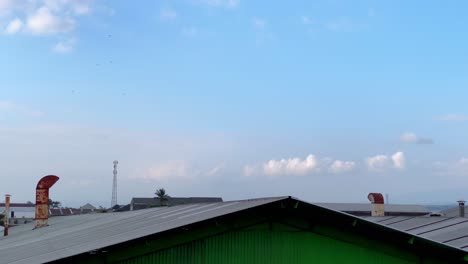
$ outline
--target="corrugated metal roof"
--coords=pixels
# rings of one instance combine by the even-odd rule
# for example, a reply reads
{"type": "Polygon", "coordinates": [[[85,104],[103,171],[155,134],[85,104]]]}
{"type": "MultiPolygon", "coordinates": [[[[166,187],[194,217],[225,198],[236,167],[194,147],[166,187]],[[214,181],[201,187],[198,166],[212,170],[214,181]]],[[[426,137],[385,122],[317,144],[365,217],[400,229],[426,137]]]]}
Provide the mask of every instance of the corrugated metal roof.
{"type": "MultiPolygon", "coordinates": [[[[48,262],[85,253],[129,241],[214,218],[245,210],[251,208],[289,199],[291,197],[268,198],[203,204],[190,204],[171,207],[160,207],[144,210],[132,211],[120,213],[108,213],[58,217],[49,219],[50,226],[32,231],[32,225],[22,225],[10,229],[10,237],[0,237],[0,263],[31,264],[48,262]]],[[[427,222],[415,223],[410,217],[382,217],[380,218],[362,218],[390,228],[396,230],[392,225],[407,223],[414,223],[407,226],[407,233],[419,234],[423,237],[441,242],[450,241],[447,245],[465,249],[466,245],[450,239],[456,238],[454,232],[459,231],[468,232],[466,223],[457,219],[447,219],[446,223],[434,221],[435,218],[426,217],[427,222]],[[444,236],[442,232],[438,233],[426,224],[432,224],[437,228],[450,228],[449,236],[444,236]],[[388,222],[388,225],[378,222],[382,220],[388,222]]],[[[355,218],[354,216],[314,204],[309,205],[344,217],[355,218]]],[[[463,238],[457,238],[459,242],[466,240],[463,238]]]]}
{"type": "Polygon", "coordinates": [[[363,217],[364,219],[399,230],[410,233],[415,235],[462,249],[468,251],[468,218],[437,216],[432,217],[430,216],[418,216],[416,217],[391,217],[363,217]]]}
{"type": "MultiPolygon", "coordinates": [[[[339,211],[348,212],[371,212],[371,203],[314,203],[317,205],[335,210],[339,211]]],[[[419,205],[394,204],[393,204],[385,204],[383,209],[387,212],[410,213],[421,213],[423,214],[431,212],[429,209],[423,206],[419,205]]]]}
{"type": "Polygon", "coordinates": [[[10,236],[0,238],[0,263],[11,263],[20,264],[43,263],[91,251],[97,249],[150,235],[231,213],[282,200],[288,197],[279,197],[277,198],[270,198],[216,203],[183,205],[171,207],[160,207],[151,209],[118,213],[95,214],[61,217],[57,217],[49,219],[50,226],[32,231],[32,225],[24,225],[9,229],[10,236]]]}

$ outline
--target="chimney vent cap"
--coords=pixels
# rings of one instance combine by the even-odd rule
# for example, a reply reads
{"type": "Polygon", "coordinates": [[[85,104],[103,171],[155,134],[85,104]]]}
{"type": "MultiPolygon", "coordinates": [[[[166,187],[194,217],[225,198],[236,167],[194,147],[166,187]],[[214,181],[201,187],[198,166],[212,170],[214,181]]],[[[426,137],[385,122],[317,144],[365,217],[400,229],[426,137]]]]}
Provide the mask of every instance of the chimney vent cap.
{"type": "Polygon", "coordinates": [[[368,196],[369,201],[374,204],[384,204],[384,199],[382,194],[380,193],[369,193],[368,196]]]}

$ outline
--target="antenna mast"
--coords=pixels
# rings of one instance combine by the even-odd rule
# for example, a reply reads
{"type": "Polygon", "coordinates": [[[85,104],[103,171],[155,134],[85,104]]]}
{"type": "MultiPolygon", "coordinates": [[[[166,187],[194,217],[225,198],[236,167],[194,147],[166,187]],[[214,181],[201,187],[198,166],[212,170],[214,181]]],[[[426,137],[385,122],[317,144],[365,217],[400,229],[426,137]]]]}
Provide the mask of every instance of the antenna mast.
{"type": "Polygon", "coordinates": [[[114,161],[113,162],[113,182],[112,195],[111,208],[113,208],[116,204],[117,206],[117,169],[118,161],[116,160],[114,161]]]}

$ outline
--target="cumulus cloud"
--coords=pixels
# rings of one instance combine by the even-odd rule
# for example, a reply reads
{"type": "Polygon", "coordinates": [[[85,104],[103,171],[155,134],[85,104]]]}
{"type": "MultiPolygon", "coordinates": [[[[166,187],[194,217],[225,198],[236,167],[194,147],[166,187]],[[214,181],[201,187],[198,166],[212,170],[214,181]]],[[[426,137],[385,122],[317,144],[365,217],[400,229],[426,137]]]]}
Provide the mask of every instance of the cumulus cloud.
{"type": "Polygon", "coordinates": [[[384,155],[375,155],[377,156],[370,157],[366,159],[366,163],[369,170],[372,171],[382,171],[389,167],[389,160],[388,156],[384,155]]]}
{"type": "Polygon", "coordinates": [[[303,160],[299,158],[295,158],[276,160],[271,160],[263,165],[263,170],[264,174],[269,176],[284,175],[304,175],[313,172],[318,169],[318,161],[314,155],[309,155],[303,160]]]}
{"type": "Polygon", "coordinates": [[[69,40],[61,41],[57,42],[53,47],[52,49],[54,52],[62,54],[71,52],[73,49],[76,41],[73,39],[67,39],[69,40]]]}
{"type": "Polygon", "coordinates": [[[175,20],[177,18],[177,14],[173,9],[167,8],[163,8],[160,12],[160,19],[163,20],[168,21],[175,20]]]}
{"type": "Polygon", "coordinates": [[[467,115],[457,114],[446,114],[448,115],[441,116],[437,118],[439,121],[450,122],[464,122],[468,121],[468,117],[467,115]]]}
{"type": "Polygon", "coordinates": [[[18,18],[16,18],[14,19],[8,23],[7,28],[6,26],[5,32],[8,34],[14,34],[18,32],[22,29],[23,25],[23,21],[18,18]]]}
{"type": "Polygon", "coordinates": [[[405,157],[403,152],[397,152],[391,156],[391,158],[393,162],[393,166],[397,169],[404,169],[405,167],[405,157]]]}
{"type": "Polygon", "coordinates": [[[8,34],[14,34],[20,32],[37,36],[61,34],[73,32],[76,27],[79,16],[87,15],[91,13],[94,0],[8,0],[0,0],[0,22],[4,22],[7,25],[4,31],[8,34]],[[4,19],[7,21],[2,21],[4,19]]]}
{"type": "Polygon", "coordinates": [[[417,136],[416,134],[411,132],[406,132],[408,133],[403,133],[400,137],[400,141],[405,143],[416,144],[433,144],[433,140],[431,138],[421,137],[417,136]]]}
{"type": "Polygon", "coordinates": [[[366,159],[365,162],[369,171],[378,172],[383,172],[387,170],[392,168],[397,169],[404,169],[405,167],[405,157],[403,152],[396,152],[390,157],[386,155],[377,155],[366,159]]]}
{"type": "Polygon", "coordinates": [[[258,175],[273,176],[301,176],[316,173],[324,173],[328,172],[336,174],[351,172],[356,166],[355,162],[351,161],[334,160],[330,158],[325,158],[319,159],[314,155],[311,154],[303,159],[297,157],[284,159],[273,159],[260,164],[244,166],[243,171],[245,176],[254,176],[258,175]]]}
{"type": "Polygon", "coordinates": [[[335,160],[330,166],[329,171],[336,174],[349,172],[353,170],[355,167],[355,162],[351,161],[347,161],[335,160]]]}
{"type": "Polygon", "coordinates": [[[27,19],[27,28],[31,33],[39,35],[44,34],[49,34],[64,33],[69,32],[74,29],[75,25],[75,21],[69,17],[61,17],[52,13],[47,7],[41,7],[32,15],[27,19]]]}

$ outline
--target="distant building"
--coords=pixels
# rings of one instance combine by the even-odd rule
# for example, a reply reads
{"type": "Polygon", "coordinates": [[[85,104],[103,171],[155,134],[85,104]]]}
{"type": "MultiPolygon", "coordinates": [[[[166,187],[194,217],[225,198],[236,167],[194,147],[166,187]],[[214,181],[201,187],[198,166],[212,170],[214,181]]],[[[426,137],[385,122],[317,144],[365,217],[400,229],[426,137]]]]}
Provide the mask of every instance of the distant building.
{"type": "Polygon", "coordinates": [[[79,208],[84,212],[94,212],[96,209],[96,207],[95,207],[89,203],[88,203],[84,205],[79,208]]]}
{"type": "MultiPolygon", "coordinates": [[[[165,204],[165,205],[170,206],[180,205],[187,204],[210,203],[223,202],[222,198],[218,197],[169,197],[165,204]]],[[[161,201],[157,198],[132,198],[130,205],[130,210],[136,210],[162,206],[161,201]]]]}

